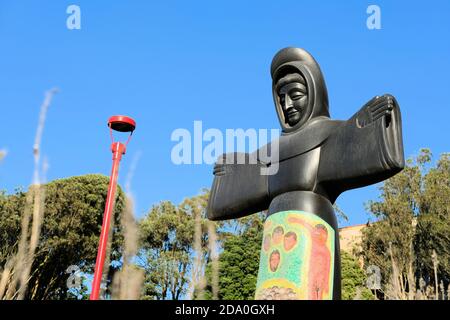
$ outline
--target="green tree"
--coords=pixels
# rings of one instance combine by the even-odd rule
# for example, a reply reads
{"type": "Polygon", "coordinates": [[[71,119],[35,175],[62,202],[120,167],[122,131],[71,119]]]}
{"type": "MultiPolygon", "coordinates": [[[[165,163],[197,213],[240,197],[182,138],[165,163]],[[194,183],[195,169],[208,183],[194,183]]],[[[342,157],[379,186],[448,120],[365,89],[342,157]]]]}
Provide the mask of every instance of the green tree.
{"type": "MultiPolygon", "coordinates": [[[[263,231],[263,214],[258,214],[242,218],[223,227],[230,231],[223,234],[223,251],[219,257],[219,299],[224,300],[253,300],[256,288],[256,285],[263,231]]],[[[211,280],[211,264],[208,264],[206,271],[206,277],[208,280],[205,297],[207,299],[211,299],[212,295],[211,280]]]]}
{"type": "Polygon", "coordinates": [[[375,265],[381,268],[383,283],[383,292],[388,299],[415,299],[418,289],[422,289],[424,285],[434,287],[442,281],[445,287],[450,283],[450,267],[449,263],[450,255],[450,160],[448,154],[442,154],[435,167],[430,167],[432,156],[428,149],[422,149],[420,155],[413,159],[408,160],[405,169],[400,173],[385,182],[381,188],[381,201],[369,202],[369,208],[378,221],[363,231],[362,254],[366,265],[375,265]],[[434,275],[433,250],[436,252],[439,262],[437,282],[434,275]]]}
{"type": "MultiPolygon", "coordinates": [[[[66,286],[69,275],[66,271],[69,266],[77,265],[83,273],[92,273],[94,268],[109,179],[105,176],[93,174],[56,180],[44,185],[45,199],[44,217],[39,241],[32,266],[26,295],[24,299],[62,299],[73,298],[73,292],[66,286]]],[[[11,195],[0,194],[0,266],[4,267],[8,259],[17,249],[17,244],[20,236],[21,216],[24,211],[26,193],[19,191],[11,195]]],[[[121,255],[121,245],[123,238],[120,233],[120,215],[124,206],[124,194],[119,186],[117,193],[113,232],[114,233],[110,261],[118,260],[121,255]]],[[[79,289],[83,292],[83,288],[79,289]]]]}
{"type": "Polygon", "coordinates": [[[371,300],[375,298],[371,291],[366,287],[366,276],[359,263],[357,259],[353,256],[345,251],[341,251],[341,261],[342,295],[342,299],[345,300],[371,300]]]}
{"type": "Polygon", "coordinates": [[[140,223],[141,246],[140,259],[141,265],[145,270],[144,295],[144,299],[154,299],[163,300],[171,298],[178,299],[185,289],[185,285],[188,281],[187,276],[190,265],[189,252],[191,247],[192,239],[193,221],[173,204],[169,201],[165,201],[153,207],[147,215],[140,223]]]}
{"type": "Polygon", "coordinates": [[[415,234],[414,245],[416,258],[415,271],[417,278],[427,285],[434,288],[434,298],[449,299],[450,277],[450,154],[442,154],[435,167],[431,167],[423,179],[423,191],[420,198],[420,214],[417,219],[416,236],[415,234]],[[448,287],[445,295],[445,287],[448,287]],[[442,285],[443,288],[437,289],[442,285]],[[433,258],[434,253],[437,255],[433,258]]]}
{"type": "Polygon", "coordinates": [[[0,266],[4,266],[8,260],[14,253],[17,247],[19,241],[21,224],[21,217],[25,203],[25,193],[18,188],[13,195],[7,195],[5,191],[0,192],[0,266]]]}
{"type": "Polygon", "coordinates": [[[201,257],[199,274],[204,269],[203,265],[207,259],[207,233],[205,211],[209,194],[205,192],[200,195],[185,199],[178,207],[169,201],[164,201],[153,207],[150,211],[139,223],[141,239],[141,249],[139,255],[139,264],[145,271],[145,277],[143,299],[155,299],[160,300],[171,299],[178,300],[188,294],[190,286],[194,285],[192,278],[195,271],[195,262],[194,241],[196,218],[199,214],[201,257]]]}

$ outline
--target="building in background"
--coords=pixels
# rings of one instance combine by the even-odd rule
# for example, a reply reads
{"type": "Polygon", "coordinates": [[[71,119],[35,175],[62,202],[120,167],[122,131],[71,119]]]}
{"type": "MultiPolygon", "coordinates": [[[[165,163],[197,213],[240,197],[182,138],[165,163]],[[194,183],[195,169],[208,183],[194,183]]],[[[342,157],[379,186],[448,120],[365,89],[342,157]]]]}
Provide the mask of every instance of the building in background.
{"type": "Polygon", "coordinates": [[[340,241],[340,248],[341,250],[353,255],[356,251],[354,249],[359,247],[361,245],[362,237],[362,230],[369,225],[367,224],[360,224],[352,226],[344,227],[339,229],[340,241]]]}

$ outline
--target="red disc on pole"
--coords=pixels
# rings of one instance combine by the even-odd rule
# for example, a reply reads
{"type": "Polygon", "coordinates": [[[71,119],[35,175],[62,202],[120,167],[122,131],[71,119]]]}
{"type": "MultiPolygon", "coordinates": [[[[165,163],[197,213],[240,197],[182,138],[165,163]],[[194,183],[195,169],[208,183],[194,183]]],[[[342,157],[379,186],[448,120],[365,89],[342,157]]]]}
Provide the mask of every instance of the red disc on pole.
{"type": "Polygon", "coordinates": [[[121,115],[117,115],[109,118],[108,122],[108,126],[112,129],[116,131],[125,132],[130,132],[134,131],[136,127],[136,122],[130,117],[121,115]]]}

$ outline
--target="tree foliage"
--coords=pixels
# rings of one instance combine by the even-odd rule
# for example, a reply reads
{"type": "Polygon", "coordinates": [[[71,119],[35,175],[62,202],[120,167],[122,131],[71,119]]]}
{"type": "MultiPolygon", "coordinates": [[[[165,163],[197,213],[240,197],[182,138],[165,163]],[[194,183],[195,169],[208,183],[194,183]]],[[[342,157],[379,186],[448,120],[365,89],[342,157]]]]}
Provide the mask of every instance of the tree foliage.
{"type": "Polygon", "coordinates": [[[369,208],[378,221],[363,231],[362,254],[366,265],[375,265],[381,268],[383,283],[383,292],[388,299],[415,299],[418,288],[423,287],[423,282],[427,286],[434,286],[442,281],[445,287],[449,285],[450,277],[450,159],[448,154],[442,154],[435,167],[430,167],[432,156],[430,150],[425,149],[414,159],[408,160],[407,165],[403,171],[385,182],[381,188],[381,201],[369,202],[369,208]],[[434,274],[433,249],[436,253],[438,261],[438,277],[437,282],[434,274]]]}
{"type": "MultiPolygon", "coordinates": [[[[229,232],[223,234],[223,251],[219,257],[219,294],[218,298],[221,300],[253,300],[256,288],[257,276],[259,265],[260,253],[263,231],[263,214],[258,214],[242,218],[226,226],[229,232]]],[[[209,264],[207,268],[206,275],[208,282],[206,293],[206,298],[211,300],[211,295],[212,289],[210,284],[211,274],[211,265],[209,264]]]]}
{"type": "Polygon", "coordinates": [[[140,222],[141,248],[139,256],[140,266],[144,268],[146,274],[145,278],[143,298],[160,300],[171,299],[177,300],[187,294],[194,269],[193,250],[195,223],[196,214],[200,214],[202,252],[206,251],[207,238],[205,212],[208,194],[204,193],[198,196],[186,199],[178,207],[169,201],[164,201],[153,207],[150,211],[140,222]]]}
{"type": "Polygon", "coordinates": [[[341,267],[342,289],[342,300],[371,300],[375,298],[371,291],[366,287],[366,276],[357,259],[352,255],[344,251],[341,251],[341,267]]]}
{"type": "MultiPolygon", "coordinates": [[[[56,180],[45,185],[45,206],[41,234],[32,267],[26,299],[60,299],[73,298],[73,291],[66,286],[69,275],[66,271],[69,266],[76,265],[83,272],[92,274],[95,262],[109,180],[106,176],[93,174],[56,180]]],[[[19,190],[12,195],[0,194],[0,272],[8,259],[17,249],[17,244],[20,236],[21,216],[24,211],[26,193],[19,190]]],[[[116,201],[113,234],[114,232],[110,261],[118,260],[121,254],[120,245],[123,239],[120,233],[120,215],[124,206],[124,195],[119,186],[116,201]]],[[[87,290],[81,288],[82,293],[87,290]]]]}

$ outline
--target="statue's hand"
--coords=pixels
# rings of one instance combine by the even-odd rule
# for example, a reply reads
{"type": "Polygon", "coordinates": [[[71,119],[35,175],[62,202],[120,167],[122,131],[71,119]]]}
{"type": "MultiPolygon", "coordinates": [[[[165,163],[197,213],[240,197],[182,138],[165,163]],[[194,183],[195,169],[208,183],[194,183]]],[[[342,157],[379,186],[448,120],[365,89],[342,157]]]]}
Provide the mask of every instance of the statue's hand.
{"type": "Polygon", "coordinates": [[[226,171],[225,170],[225,164],[221,163],[216,163],[213,170],[213,174],[216,176],[220,176],[225,175],[226,171]]]}
{"type": "Polygon", "coordinates": [[[356,120],[356,124],[360,129],[386,116],[391,114],[395,104],[395,98],[391,95],[387,94],[382,96],[376,96],[367,103],[364,106],[358,114],[356,120]]]}
{"type": "Polygon", "coordinates": [[[213,173],[216,176],[221,176],[234,173],[239,172],[239,170],[248,170],[247,167],[254,165],[258,167],[257,159],[253,157],[256,154],[250,154],[246,153],[236,152],[234,153],[229,153],[221,155],[218,159],[214,166],[213,173]]]}
{"type": "Polygon", "coordinates": [[[236,153],[229,153],[227,154],[222,154],[218,159],[214,166],[213,173],[216,176],[222,176],[233,171],[233,167],[236,166],[235,161],[234,161],[236,153]],[[233,159],[230,164],[227,160],[227,159],[231,159],[229,158],[233,159]]]}
{"type": "Polygon", "coordinates": [[[267,209],[269,205],[268,176],[261,174],[261,169],[266,166],[258,162],[255,153],[234,152],[225,154],[220,156],[214,166],[213,172],[214,178],[208,205],[207,214],[209,219],[218,220],[237,218],[267,209]]]}

